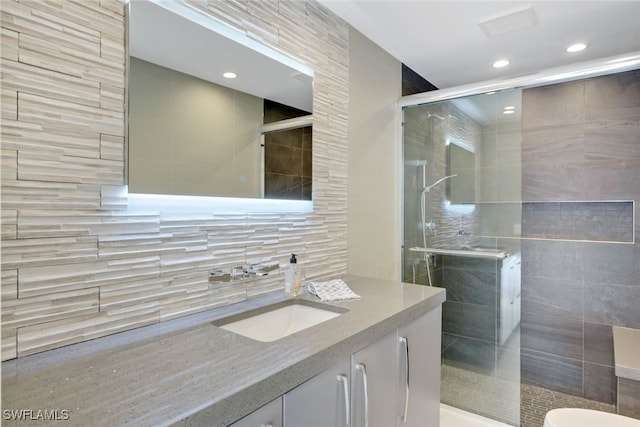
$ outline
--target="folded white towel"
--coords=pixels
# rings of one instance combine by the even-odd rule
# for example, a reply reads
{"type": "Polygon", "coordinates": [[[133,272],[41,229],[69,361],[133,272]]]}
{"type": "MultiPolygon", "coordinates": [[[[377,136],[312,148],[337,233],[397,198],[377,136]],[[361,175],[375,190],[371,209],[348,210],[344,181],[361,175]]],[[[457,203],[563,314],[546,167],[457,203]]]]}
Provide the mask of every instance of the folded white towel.
{"type": "Polygon", "coordinates": [[[317,296],[323,301],[329,301],[351,299],[360,298],[360,296],[353,292],[342,279],[336,279],[323,282],[308,282],[308,288],[311,293],[317,296]]]}

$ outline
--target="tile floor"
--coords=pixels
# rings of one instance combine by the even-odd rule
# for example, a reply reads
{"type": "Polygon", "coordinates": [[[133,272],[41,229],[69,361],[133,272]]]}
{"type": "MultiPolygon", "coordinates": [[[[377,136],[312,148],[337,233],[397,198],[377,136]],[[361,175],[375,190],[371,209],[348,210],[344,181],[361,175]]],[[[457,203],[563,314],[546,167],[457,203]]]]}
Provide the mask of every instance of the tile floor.
{"type": "Polygon", "coordinates": [[[567,407],[591,409],[607,412],[615,413],[615,405],[603,403],[543,388],[525,384],[522,384],[520,393],[521,401],[520,411],[521,421],[521,427],[542,427],[544,423],[544,416],[551,409],[567,407]]]}
{"type": "Polygon", "coordinates": [[[443,365],[442,369],[441,402],[441,427],[477,427],[500,426],[543,427],[545,413],[552,409],[566,407],[591,409],[615,413],[615,405],[603,403],[527,384],[516,384],[489,376],[449,366],[443,365]]]}

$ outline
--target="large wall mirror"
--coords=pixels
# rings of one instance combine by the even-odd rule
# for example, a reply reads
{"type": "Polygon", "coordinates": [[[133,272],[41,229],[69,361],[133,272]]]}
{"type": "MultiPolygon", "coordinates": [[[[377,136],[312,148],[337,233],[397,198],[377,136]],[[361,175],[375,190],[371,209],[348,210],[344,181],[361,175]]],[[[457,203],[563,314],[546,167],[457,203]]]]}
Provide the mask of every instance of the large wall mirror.
{"type": "Polygon", "coordinates": [[[129,193],[304,200],[311,200],[311,157],[312,71],[286,55],[271,49],[187,3],[146,0],[134,0],[129,3],[128,170],[129,193]],[[224,78],[225,73],[233,73],[235,78],[224,78]]]}

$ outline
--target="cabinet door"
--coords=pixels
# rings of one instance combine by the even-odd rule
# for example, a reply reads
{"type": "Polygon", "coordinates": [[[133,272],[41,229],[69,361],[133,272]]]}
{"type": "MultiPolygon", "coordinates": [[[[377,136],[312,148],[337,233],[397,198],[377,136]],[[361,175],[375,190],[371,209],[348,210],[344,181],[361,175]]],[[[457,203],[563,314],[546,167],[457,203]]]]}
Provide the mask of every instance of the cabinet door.
{"type": "Polygon", "coordinates": [[[283,427],[282,418],[282,398],[279,397],[236,422],[230,425],[230,427],[283,427]]]}
{"type": "Polygon", "coordinates": [[[397,334],[393,333],[368,346],[352,356],[351,376],[352,402],[352,427],[388,427],[396,425],[396,393],[398,381],[397,369],[397,334]]]}
{"type": "Polygon", "coordinates": [[[399,381],[398,403],[399,427],[428,427],[439,426],[440,383],[441,337],[441,305],[398,330],[398,375],[399,381]]]}
{"type": "Polygon", "coordinates": [[[346,359],[304,383],[284,395],[284,427],[348,427],[350,420],[350,390],[349,378],[350,360],[346,359]]]}

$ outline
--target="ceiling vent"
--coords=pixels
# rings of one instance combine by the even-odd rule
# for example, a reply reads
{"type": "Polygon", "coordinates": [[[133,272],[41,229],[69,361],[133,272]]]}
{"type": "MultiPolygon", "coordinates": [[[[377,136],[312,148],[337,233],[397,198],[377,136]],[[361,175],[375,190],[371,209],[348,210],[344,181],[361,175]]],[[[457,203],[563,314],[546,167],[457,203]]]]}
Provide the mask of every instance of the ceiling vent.
{"type": "Polygon", "coordinates": [[[525,9],[504,15],[481,22],[478,24],[486,35],[489,37],[493,37],[528,28],[537,25],[537,17],[532,7],[528,7],[525,9]]]}

